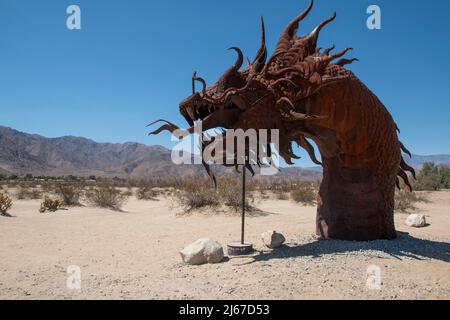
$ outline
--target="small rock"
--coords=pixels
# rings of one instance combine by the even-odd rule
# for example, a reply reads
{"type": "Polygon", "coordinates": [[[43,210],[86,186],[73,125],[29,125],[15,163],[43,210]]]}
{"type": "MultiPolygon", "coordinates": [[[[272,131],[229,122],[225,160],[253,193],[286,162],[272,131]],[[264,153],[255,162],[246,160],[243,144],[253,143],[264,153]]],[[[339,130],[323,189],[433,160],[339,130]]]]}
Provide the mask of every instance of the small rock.
{"type": "Polygon", "coordinates": [[[195,242],[189,245],[182,250],[180,252],[182,258],[185,263],[191,265],[200,265],[208,263],[212,264],[221,262],[224,257],[224,253],[223,248],[221,244],[215,241],[208,239],[200,239],[195,242]]]}
{"type": "Polygon", "coordinates": [[[261,235],[262,240],[265,246],[271,249],[274,249],[279,247],[283,245],[286,240],[284,236],[280,233],[278,233],[275,231],[267,231],[261,235]]]}
{"type": "Polygon", "coordinates": [[[426,224],[426,219],[424,215],[416,214],[412,214],[406,219],[405,224],[411,227],[417,227],[415,228],[425,227],[427,223],[426,224]]]}

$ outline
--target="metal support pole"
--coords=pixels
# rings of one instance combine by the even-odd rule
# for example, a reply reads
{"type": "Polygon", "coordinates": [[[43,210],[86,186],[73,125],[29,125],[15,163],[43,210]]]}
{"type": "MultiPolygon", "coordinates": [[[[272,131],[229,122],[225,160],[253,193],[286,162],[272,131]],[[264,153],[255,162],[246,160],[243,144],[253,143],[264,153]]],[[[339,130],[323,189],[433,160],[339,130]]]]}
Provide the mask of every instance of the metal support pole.
{"type": "Polygon", "coordinates": [[[242,209],[241,236],[241,244],[244,244],[245,242],[245,213],[246,193],[246,167],[244,164],[243,168],[242,173],[243,171],[242,182],[242,209]]]}
{"type": "Polygon", "coordinates": [[[245,243],[245,223],[246,205],[245,207],[246,201],[246,168],[244,164],[242,167],[242,206],[241,229],[241,241],[232,242],[228,244],[228,252],[230,256],[242,256],[250,254],[253,252],[253,245],[250,243],[245,243]]]}

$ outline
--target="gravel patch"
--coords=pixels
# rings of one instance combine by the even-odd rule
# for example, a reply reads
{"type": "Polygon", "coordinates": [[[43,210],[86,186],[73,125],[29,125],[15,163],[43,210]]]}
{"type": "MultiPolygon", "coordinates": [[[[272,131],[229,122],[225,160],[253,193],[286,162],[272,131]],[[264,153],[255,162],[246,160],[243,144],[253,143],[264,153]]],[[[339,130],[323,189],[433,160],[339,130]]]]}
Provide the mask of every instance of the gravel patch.
{"type": "Polygon", "coordinates": [[[255,261],[260,261],[293,257],[310,257],[326,259],[338,256],[351,256],[361,258],[379,258],[405,260],[438,260],[450,262],[450,243],[442,239],[422,239],[413,237],[406,233],[399,232],[399,237],[395,240],[381,240],[366,242],[338,241],[334,240],[318,240],[311,236],[299,238],[295,245],[287,245],[278,250],[261,252],[260,256],[255,256],[255,261]]]}

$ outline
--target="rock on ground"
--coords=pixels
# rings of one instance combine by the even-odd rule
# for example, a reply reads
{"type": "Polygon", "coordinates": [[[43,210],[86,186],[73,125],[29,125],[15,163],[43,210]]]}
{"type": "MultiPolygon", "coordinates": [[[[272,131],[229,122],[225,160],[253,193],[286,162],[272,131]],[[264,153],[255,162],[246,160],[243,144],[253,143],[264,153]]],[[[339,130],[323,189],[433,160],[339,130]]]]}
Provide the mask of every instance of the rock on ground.
{"type": "Polygon", "coordinates": [[[284,236],[280,233],[278,233],[275,231],[271,230],[266,232],[261,235],[262,240],[265,246],[271,249],[274,249],[279,247],[283,245],[286,240],[284,236]]]}
{"type": "Polygon", "coordinates": [[[406,219],[405,224],[411,227],[417,227],[417,228],[421,227],[425,227],[427,223],[426,224],[426,219],[424,215],[416,214],[412,214],[406,219]]]}
{"type": "Polygon", "coordinates": [[[208,239],[200,239],[195,242],[189,245],[182,250],[180,252],[182,258],[185,263],[191,265],[199,265],[209,263],[213,264],[218,263],[222,261],[224,257],[224,253],[223,248],[221,244],[215,241],[208,239]]]}

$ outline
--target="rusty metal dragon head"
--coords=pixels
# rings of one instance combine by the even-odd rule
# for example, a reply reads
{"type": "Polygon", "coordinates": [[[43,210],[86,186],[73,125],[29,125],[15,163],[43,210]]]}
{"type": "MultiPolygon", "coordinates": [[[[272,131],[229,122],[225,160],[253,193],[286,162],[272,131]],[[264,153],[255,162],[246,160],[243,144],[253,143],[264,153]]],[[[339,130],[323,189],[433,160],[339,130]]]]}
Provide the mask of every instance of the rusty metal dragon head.
{"type": "Polygon", "coordinates": [[[234,65],[226,71],[214,85],[207,87],[205,80],[197,76],[196,71],[192,78],[193,94],[180,103],[180,112],[191,126],[197,121],[203,121],[203,129],[206,130],[213,128],[220,127],[227,129],[231,129],[235,128],[241,116],[267,98],[267,87],[254,78],[263,69],[267,56],[267,51],[265,43],[265,36],[264,23],[262,19],[262,42],[256,58],[253,63],[247,62],[248,66],[241,70],[244,60],[244,56],[241,50],[237,47],[233,47],[228,50],[235,50],[238,56],[234,65]],[[196,81],[201,83],[203,87],[201,92],[196,92],[195,87],[196,81]]]}
{"type": "MultiPolygon", "coordinates": [[[[229,49],[236,51],[238,56],[235,64],[222,75],[214,85],[207,87],[205,80],[199,77],[194,73],[192,80],[193,94],[180,104],[180,112],[191,126],[197,121],[203,121],[203,129],[206,130],[217,127],[232,129],[262,128],[267,129],[278,126],[279,122],[291,119],[302,120],[314,119],[312,115],[295,113],[291,114],[295,110],[294,103],[311,95],[322,86],[322,76],[326,67],[335,59],[345,54],[350,48],[336,54],[329,55],[333,47],[322,52],[316,49],[317,41],[321,29],[328,23],[335,19],[336,15],[322,22],[308,35],[298,38],[296,34],[300,21],[306,17],[314,5],[312,0],[307,9],[287,25],[280,37],[273,56],[267,61],[268,54],[266,46],[264,20],[261,21],[261,45],[252,63],[247,58],[247,66],[243,69],[244,56],[241,50],[235,46],[229,49]],[[266,107],[277,110],[270,122],[262,121],[261,116],[255,117],[254,111],[262,115],[266,107]],[[204,88],[199,92],[195,92],[195,81],[200,82],[204,88]],[[295,97],[290,93],[295,91],[295,97]]],[[[341,65],[355,61],[355,60],[340,60],[341,65]]]]}
{"type": "MultiPolygon", "coordinates": [[[[314,163],[321,164],[315,155],[310,139],[317,144],[323,157],[340,157],[345,166],[353,167],[364,166],[371,156],[366,151],[370,146],[370,131],[366,125],[358,123],[371,108],[361,109],[360,104],[371,105],[375,100],[366,95],[367,99],[359,102],[345,94],[348,83],[357,78],[343,66],[358,60],[342,58],[352,47],[333,54],[334,46],[323,50],[317,47],[318,38],[322,29],[336,18],[336,13],[322,22],[310,33],[302,36],[297,36],[298,24],[310,13],[314,0],[310,0],[308,7],[288,24],[281,34],[272,56],[268,58],[266,43],[264,20],[261,21],[261,45],[253,61],[247,60],[247,64],[244,68],[244,55],[238,47],[229,48],[237,53],[237,60],[212,86],[208,87],[205,80],[194,73],[192,79],[192,94],[180,103],[180,112],[191,127],[188,132],[193,133],[197,123],[201,122],[203,132],[218,128],[224,130],[275,129],[279,130],[279,142],[277,153],[289,164],[293,164],[292,160],[300,158],[293,153],[292,142],[306,150],[314,163]],[[195,86],[198,81],[203,87],[197,92],[195,86]]],[[[166,124],[150,134],[157,134],[165,130],[174,131],[179,128],[166,120],[166,124]]],[[[376,117],[385,117],[385,108],[380,106],[376,117]]],[[[386,116],[387,128],[391,128],[394,124],[390,116],[386,116]]],[[[212,138],[203,142],[203,149],[216,139],[212,138]]],[[[350,89],[356,92],[360,86],[353,83],[350,89]]],[[[271,154],[269,138],[267,155],[271,154]]],[[[402,162],[402,169],[411,169],[405,166],[402,162]]],[[[398,144],[393,136],[393,144],[398,144]]],[[[368,90],[361,85],[362,90],[368,90]]]]}

